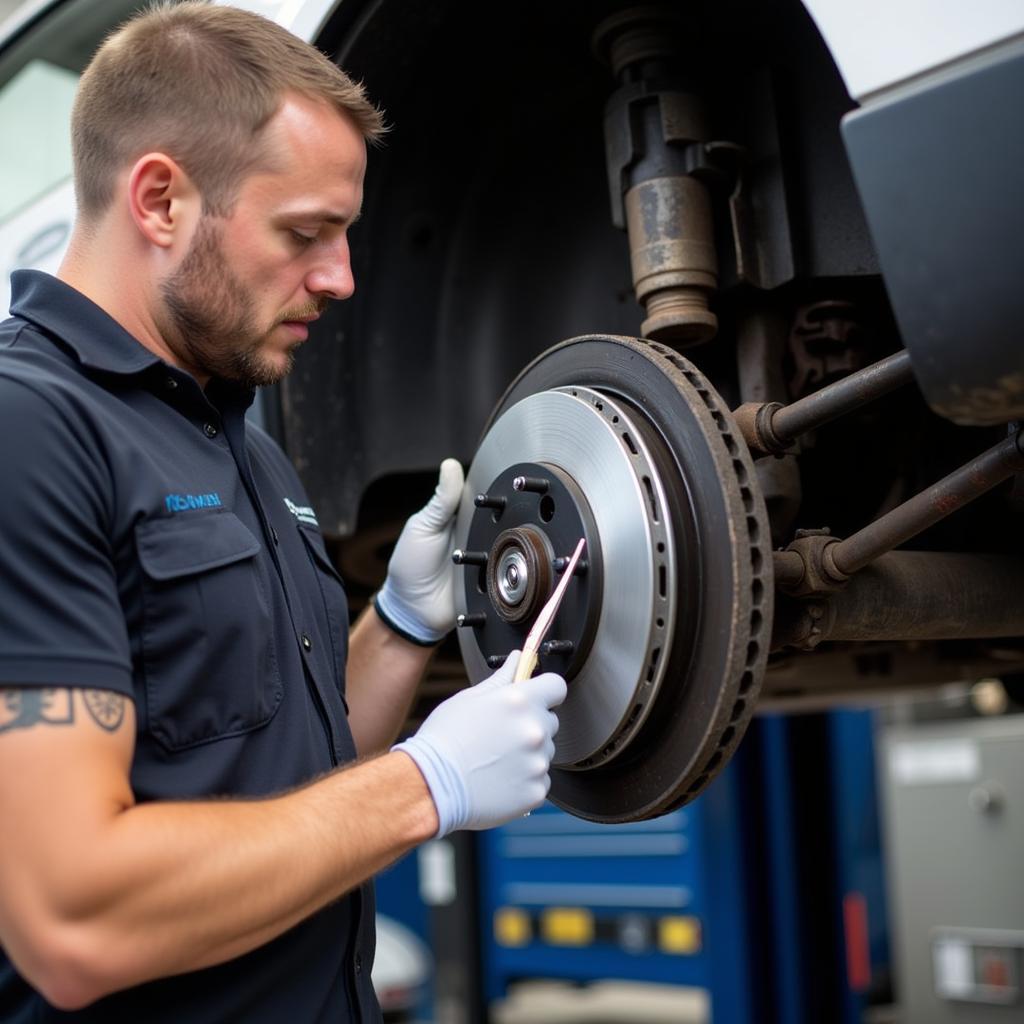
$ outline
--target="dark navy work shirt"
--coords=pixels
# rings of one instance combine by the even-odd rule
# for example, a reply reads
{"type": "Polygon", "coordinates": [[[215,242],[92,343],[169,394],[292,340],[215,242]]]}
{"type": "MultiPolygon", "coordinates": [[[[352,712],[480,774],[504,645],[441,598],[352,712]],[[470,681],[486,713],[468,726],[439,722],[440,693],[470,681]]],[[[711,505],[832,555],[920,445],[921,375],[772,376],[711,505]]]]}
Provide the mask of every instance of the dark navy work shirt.
{"type": "MultiPolygon", "coordinates": [[[[203,391],[194,378],[157,358],[85,296],[47,274],[21,270],[13,275],[11,318],[0,324],[0,687],[82,687],[115,690],[134,701],[138,728],[130,781],[138,802],[226,796],[258,797],[302,784],[355,757],[344,694],[348,623],[345,591],[326,553],[316,518],[293,467],[269,436],[245,420],[253,393],[215,380],[203,391]]],[[[257,950],[228,963],[116,993],[75,1014],[59,1013],[26,985],[0,950],[0,1021],[296,1022],[380,1020],[370,978],[374,947],[372,886],[368,884],[257,950]]]]}

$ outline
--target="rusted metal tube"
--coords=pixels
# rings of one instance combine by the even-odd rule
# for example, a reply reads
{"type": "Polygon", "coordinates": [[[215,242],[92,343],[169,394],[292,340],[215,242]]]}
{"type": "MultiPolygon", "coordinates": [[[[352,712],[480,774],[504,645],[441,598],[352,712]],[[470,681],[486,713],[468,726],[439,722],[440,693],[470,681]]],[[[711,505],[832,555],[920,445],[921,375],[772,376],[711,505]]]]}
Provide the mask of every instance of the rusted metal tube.
{"type": "Polygon", "coordinates": [[[748,402],[734,410],[734,417],[748,446],[755,454],[783,455],[798,437],[874,400],[912,380],[913,374],[908,353],[901,351],[790,404],[748,402]]]}
{"type": "Polygon", "coordinates": [[[878,558],[979,497],[1024,468],[1024,454],[1021,447],[1022,433],[1017,433],[994,446],[938,482],[856,533],[830,547],[829,554],[836,568],[849,575],[857,572],[878,558]]]}
{"type": "Polygon", "coordinates": [[[777,410],[771,418],[771,431],[783,446],[787,446],[798,437],[882,396],[913,380],[913,374],[908,351],[896,353],[792,403],[777,410]]]}
{"type": "Polygon", "coordinates": [[[859,572],[844,589],[828,597],[822,625],[824,640],[925,640],[1009,637],[1024,636],[1024,560],[1003,555],[984,555],[918,552],[890,552],[859,572]]]}
{"type": "Polygon", "coordinates": [[[692,16],[667,5],[651,5],[619,11],[604,20],[594,32],[594,50],[610,64],[620,84],[605,109],[605,139],[613,222],[628,231],[634,291],[646,314],[640,332],[646,337],[678,347],[702,343],[716,335],[718,321],[708,302],[717,288],[718,268],[709,178],[728,178],[721,153],[709,146],[711,138],[705,120],[703,101],[687,81],[681,81],[677,69],[695,67],[696,29],[692,16]]]}
{"type": "Polygon", "coordinates": [[[896,641],[991,638],[1024,636],[1024,605],[1019,596],[1024,588],[1024,559],[997,555],[902,551],[886,553],[853,577],[843,589],[828,595],[814,595],[803,600],[783,599],[777,602],[772,649],[791,647],[810,651],[824,641],[896,641]]]}
{"type": "Polygon", "coordinates": [[[633,279],[637,300],[646,308],[647,316],[641,328],[645,337],[686,345],[699,343],[714,337],[718,320],[708,307],[708,297],[714,292],[717,282],[717,261],[714,243],[710,199],[706,186],[692,177],[676,174],[639,182],[626,193],[625,206],[633,279]]]}
{"type": "Polygon", "coordinates": [[[804,561],[796,551],[775,551],[773,555],[774,577],[775,585],[785,590],[797,587],[803,580],[805,574],[804,561]]]}

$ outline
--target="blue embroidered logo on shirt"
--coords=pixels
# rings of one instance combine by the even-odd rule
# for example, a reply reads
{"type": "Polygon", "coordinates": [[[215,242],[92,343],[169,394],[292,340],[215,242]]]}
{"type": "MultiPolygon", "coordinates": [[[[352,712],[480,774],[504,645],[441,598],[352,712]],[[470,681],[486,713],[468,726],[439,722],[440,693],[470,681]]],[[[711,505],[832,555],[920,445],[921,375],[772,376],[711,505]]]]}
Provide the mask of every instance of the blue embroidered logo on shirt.
{"type": "Polygon", "coordinates": [[[202,508],[219,507],[223,504],[218,492],[203,494],[170,494],[165,497],[165,506],[169,512],[173,513],[202,508]]]}

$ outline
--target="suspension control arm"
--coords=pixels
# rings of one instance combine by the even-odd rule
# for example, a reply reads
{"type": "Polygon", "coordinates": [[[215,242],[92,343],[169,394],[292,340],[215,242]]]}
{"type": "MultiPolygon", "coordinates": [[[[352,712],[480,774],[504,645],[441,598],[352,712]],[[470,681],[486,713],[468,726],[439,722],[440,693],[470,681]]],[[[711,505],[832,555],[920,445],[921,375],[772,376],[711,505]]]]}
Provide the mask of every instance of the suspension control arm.
{"type": "Polygon", "coordinates": [[[852,576],[881,557],[1024,469],[1024,433],[1018,431],[928,488],[844,540],[829,537],[825,531],[811,531],[794,541],[787,550],[774,554],[776,584],[782,589],[799,596],[838,590],[852,576]]]}
{"type": "Polygon", "coordinates": [[[777,403],[746,403],[734,410],[734,416],[748,446],[755,455],[783,455],[800,436],[868,403],[914,380],[908,352],[901,351],[846,377],[788,405],[777,403]]]}
{"type": "Polygon", "coordinates": [[[1018,432],[991,448],[929,488],[844,540],[838,542],[832,552],[832,561],[841,574],[851,575],[878,558],[979,497],[1024,468],[1023,434],[1018,432]]]}
{"type": "Polygon", "coordinates": [[[1024,603],[1019,599],[1024,583],[1024,559],[997,555],[903,551],[887,553],[854,577],[841,591],[800,600],[783,598],[776,607],[772,649],[788,646],[809,650],[823,641],[893,641],[991,638],[1024,636],[1024,603]]]}

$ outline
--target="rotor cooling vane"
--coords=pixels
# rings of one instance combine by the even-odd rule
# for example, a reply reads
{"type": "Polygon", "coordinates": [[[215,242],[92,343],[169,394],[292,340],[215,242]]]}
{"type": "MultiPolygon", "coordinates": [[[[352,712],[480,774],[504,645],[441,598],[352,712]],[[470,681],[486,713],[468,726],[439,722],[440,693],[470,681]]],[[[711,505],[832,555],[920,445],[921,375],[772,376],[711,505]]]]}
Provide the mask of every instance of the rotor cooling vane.
{"type": "Polygon", "coordinates": [[[543,353],[520,374],[497,405],[474,458],[456,525],[455,561],[464,567],[457,593],[461,653],[472,682],[487,676],[511,649],[520,648],[580,537],[587,538],[585,553],[540,653],[539,671],[556,670],[568,679],[569,695],[560,709],[550,799],[576,816],[606,823],[653,818],[693,799],[729,759],[753,712],[768,653],[772,606],[771,551],[767,517],[749,453],[726,405],[692,363],[660,344],[623,337],[591,336],[569,340],[543,353]]]}

